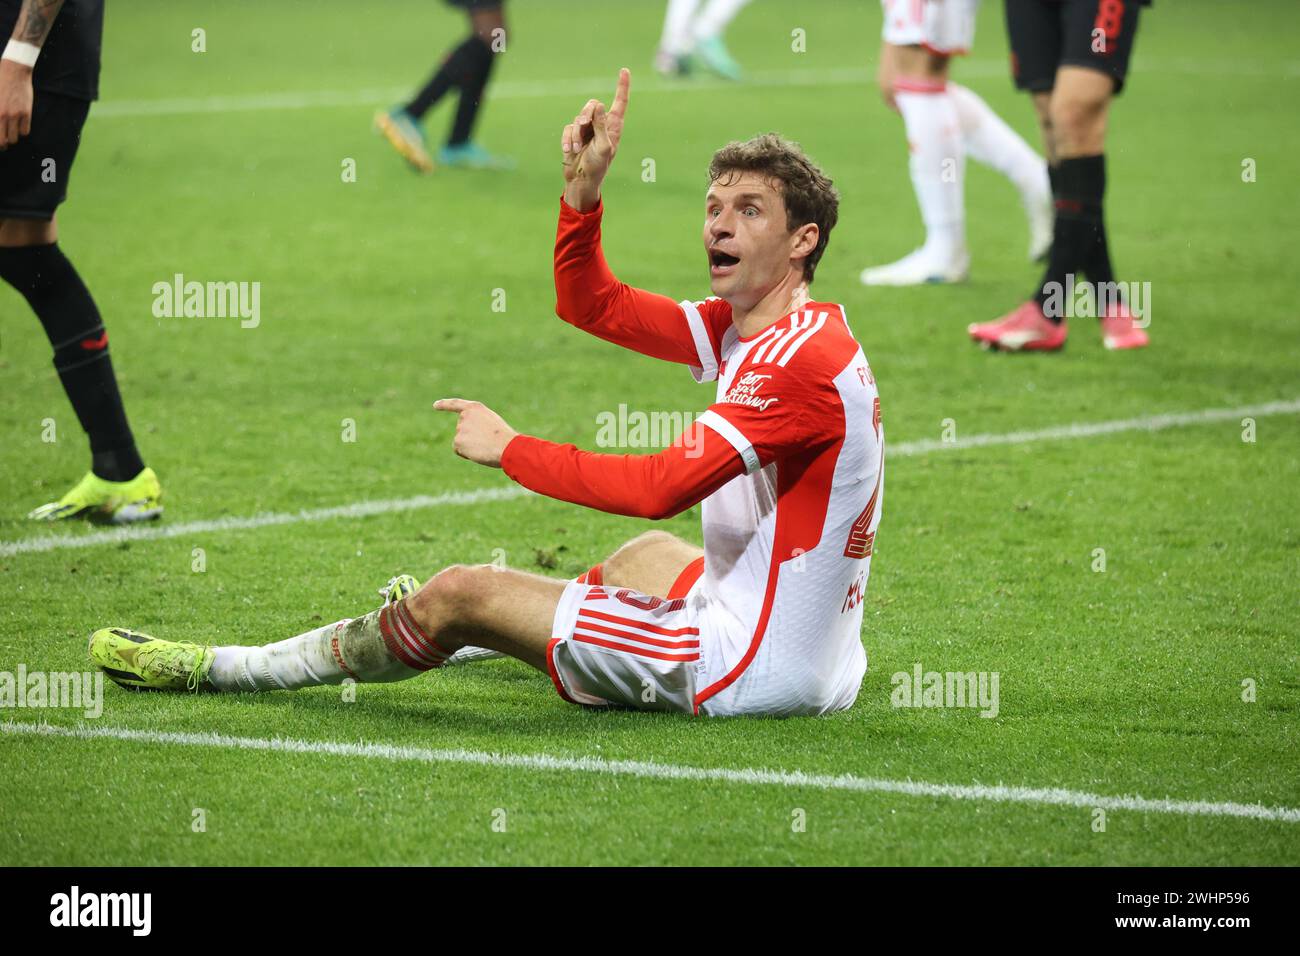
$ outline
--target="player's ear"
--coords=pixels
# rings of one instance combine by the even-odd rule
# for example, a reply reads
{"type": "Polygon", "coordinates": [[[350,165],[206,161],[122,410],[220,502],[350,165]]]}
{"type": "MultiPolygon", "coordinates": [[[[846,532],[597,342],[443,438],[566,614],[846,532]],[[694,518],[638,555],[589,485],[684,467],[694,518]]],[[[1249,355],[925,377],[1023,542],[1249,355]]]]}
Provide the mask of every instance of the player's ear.
{"type": "Polygon", "coordinates": [[[791,253],[791,258],[803,258],[809,255],[816,247],[820,237],[820,231],[817,223],[808,223],[795,229],[791,236],[792,240],[791,253]]]}

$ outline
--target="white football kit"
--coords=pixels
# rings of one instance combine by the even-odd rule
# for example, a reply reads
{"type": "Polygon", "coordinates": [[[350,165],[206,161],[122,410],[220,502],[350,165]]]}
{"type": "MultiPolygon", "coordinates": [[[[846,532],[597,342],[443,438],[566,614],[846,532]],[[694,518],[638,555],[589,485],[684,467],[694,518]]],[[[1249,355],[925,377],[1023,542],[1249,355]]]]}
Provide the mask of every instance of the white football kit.
{"type": "Polygon", "coordinates": [[[882,36],[884,41],[895,46],[919,45],[932,52],[949,55],[962,54],[970,50],[973,44],[976,14],[979,0],[881,0],[884,16],[882,36]]]}
{"type": "Polygon", "coordinates": [[[860,633],[870,560],[883,497],[883,438],[876,381],[839,305],[811,302],[747,340],[738,337],[727,302],[710,300],[680,303],[683,327],[698,354],[696,381],[717,380],[716,403],[698,417],[706,438],[728,443],[746,468],[701,503],[705,555],[702,572],[683,596],[653,597],[605,584],[569,583],[557,608],[547,662],[557,689],[568,701],[712,715],[815,715],[848,708],[856,697],[868,664],[860,633]]]}

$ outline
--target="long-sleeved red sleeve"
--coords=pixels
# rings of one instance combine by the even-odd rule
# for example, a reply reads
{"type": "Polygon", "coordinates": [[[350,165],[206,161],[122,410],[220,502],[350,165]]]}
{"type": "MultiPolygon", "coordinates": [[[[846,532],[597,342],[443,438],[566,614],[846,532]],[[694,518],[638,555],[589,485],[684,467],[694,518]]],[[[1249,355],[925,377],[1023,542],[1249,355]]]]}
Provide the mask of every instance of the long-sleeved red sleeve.
{"type": "Polygon", "coordinates": [[[584,452],[571,445],[561,445],[523,434],[511,440],[502,456],[502,468],[511,479],[540,494],[609,513],[652,519],[676,516],[745,471],[745,464],[733,447],[697,423],[671,446],[658,453],[646,455],[625,455],[584,452]]]}
{"type": "Polygon", "coordinates": [[[619,281],[610,270],[601,248],[601,227],[603,200],[591,211],[583,213],[572,208],[561,197],[554,266],[558,316],[574,326],[613,343],[659,359],[694,366],[709,366],[709,355],[701,356],[701,349],[712,349],[707,338],[701,343],[696,336],[707,335],[702,324],[694,333],[681,306],[669,297],[635,288],[619,281]]]}

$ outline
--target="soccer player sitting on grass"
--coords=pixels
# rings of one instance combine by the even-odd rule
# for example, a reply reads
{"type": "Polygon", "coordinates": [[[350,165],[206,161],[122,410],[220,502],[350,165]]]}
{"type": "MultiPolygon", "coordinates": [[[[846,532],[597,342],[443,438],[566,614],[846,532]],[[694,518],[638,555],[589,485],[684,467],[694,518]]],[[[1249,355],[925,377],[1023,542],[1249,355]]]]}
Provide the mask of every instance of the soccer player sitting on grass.
{"type": "Polygon", "coordinates": [[[600,248],[601,186],[621,139],[631,77],[623,70],[612,107],[591,99],[562,133],[565,181],[555,252],[557,313],[571,324],[631,350],[689,367],[697,382],[717,381],[717,400],[671,447],[649,455],[593,454],[518,433],[478,401],[442,398],[434,407],[458,415],[453,449],[465,459],[496,468],[540,494],[612,513],[656,519],[677,514],[702,501],[704,550],[661,531],[644,533],[573,582],[486,566],[445,568],[420,588],[408,577],[393,579],[382,608],[272,645],[253,647],[171,643],[113,627],[91,635],[90,654],[112,679],[127,687],[258,691],[357,681],[395,682],[441,666],[464,648],[485,648],[515,657],[549,676],[565,701],[710,715],[819,714],[844,709],[854,702],[867,664],[860,633],[869,563],[883,494],[883,447],[875,379],[839,305],[811,299],[808,288],[837,217],[838,197],[829,179],[794,145],[770,134],[719,149],[710,165],[703,234],[714,299],[680,302],[622,284],[610,272],[600,248]]]}

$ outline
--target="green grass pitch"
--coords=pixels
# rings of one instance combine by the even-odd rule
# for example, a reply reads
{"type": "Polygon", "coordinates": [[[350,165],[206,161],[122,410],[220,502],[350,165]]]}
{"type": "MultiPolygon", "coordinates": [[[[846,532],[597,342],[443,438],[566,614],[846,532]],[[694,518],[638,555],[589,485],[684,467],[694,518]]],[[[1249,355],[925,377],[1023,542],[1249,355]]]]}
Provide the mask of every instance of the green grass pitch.
{"type": "MultiPolygon", "coordinates": [[[[702,410],[713,395],[684,372],[588,338],[555,318],[550,258],[561,182],[559,131],[589,96],[610,97],[618,66],[634,70],[626,135],[606,187],[605,251],[623,280],[684,298],[708,292],[699,235],[707,158],[723,142],[773,129],[801,142],[842,189],[841,216],[812,293],[844,304],[879,381],[889,445],[938,439],[948,418],[962,437],[1300,399],[1294,243],[1300,8],[1280,0],[1225,19],[1210,0],[1157,3],[1144,17],[1129,86],[1112,113],[1108,215],[1119,277],[1152,283],[1151,349],[1107,355],[1090,323],[1078,319],[1063,355],[1012,357],[979,353],[963,330],[1021,301],[1037,276],[1014,190],[991,171],[971,165],[966,188],[973,280],[955,289],[864,290],[858,270],[905,253],[921,239],[901,127],[872,87],[880,24],[875,3],[758,1],[741,14],[728,37],[753,84],[665,83],[650,69],[663,3],[511,2],[511,37],[476,138],[519,161],[514,173],[412,175],[370,128],[371,112],[413,88],[463,28],[462,15],[435,2],[173,2],[108,3],[103,80],[61,214],[63,244],[98,299],[140,448],[165,482],[168,526],[509,485],[450,453],[451,420],[428,409],[442,395],[484,399],[520,430],[593,448],[601,410],[702,410]],[[154,318],[152,286],[179,273],[190,279],[261,282],[261,321],[154,318]],[[806,53],[791,52],[792,30],[806,30],[806,53]],[[206,30],[206,53],[191,52],[193,29],[206,30]]],[[[1294,412],[1258,416],[1252,442],[1237,417],[1148,431],[941,451],[893,457],[862,632],[871,667],[855,707],[828,719],[717,721],[583,710],[561,702],[545,678],[514,662],[489,662],[394,685],[238,697],[131,695],[106,686],[103,715],[86,727],[651,762],[677,767],[765,769],[949,785],[990,784],[1221,803],[1300,807],[1296,582],[1300,572],[1300,420],[1294,412]],[[891,674],[923,669],[999,673],[1000,713],[891,707],[891,674]]],[[[0,733],[0,864],[1294,864],[1300,861],[1300,822],[1111,809],[1100,832],[1092,807],[508,767],[0,733]]],[[[370,608],[389,575],[500,557],[518,568],[571,577],[649,525],[531,497],[40,551],[11,544],[90,528],[35,529],[21,517],[85,470],[85,445],[51,367],[47,342],[19,296],[0,287],[0,543],[0,670],[84,671],[86,634],[113,623],[176,639],[261,644],[370,608]],[[58,441],[42,442],[43,419],[55,419],[58,441]]],[[[974,54],[953,71],[1035,144],[1030,102],[1010,85],[1000,3],[983,4],[974,54]]],[[[0,721],[78,726],[79,711],[12,709],[0,721]]],[[[661,526],[698,541],[698,509],[661,526]]],[[[435,142],[450,120],[446,102],[429,121],[435,142]]]]}

